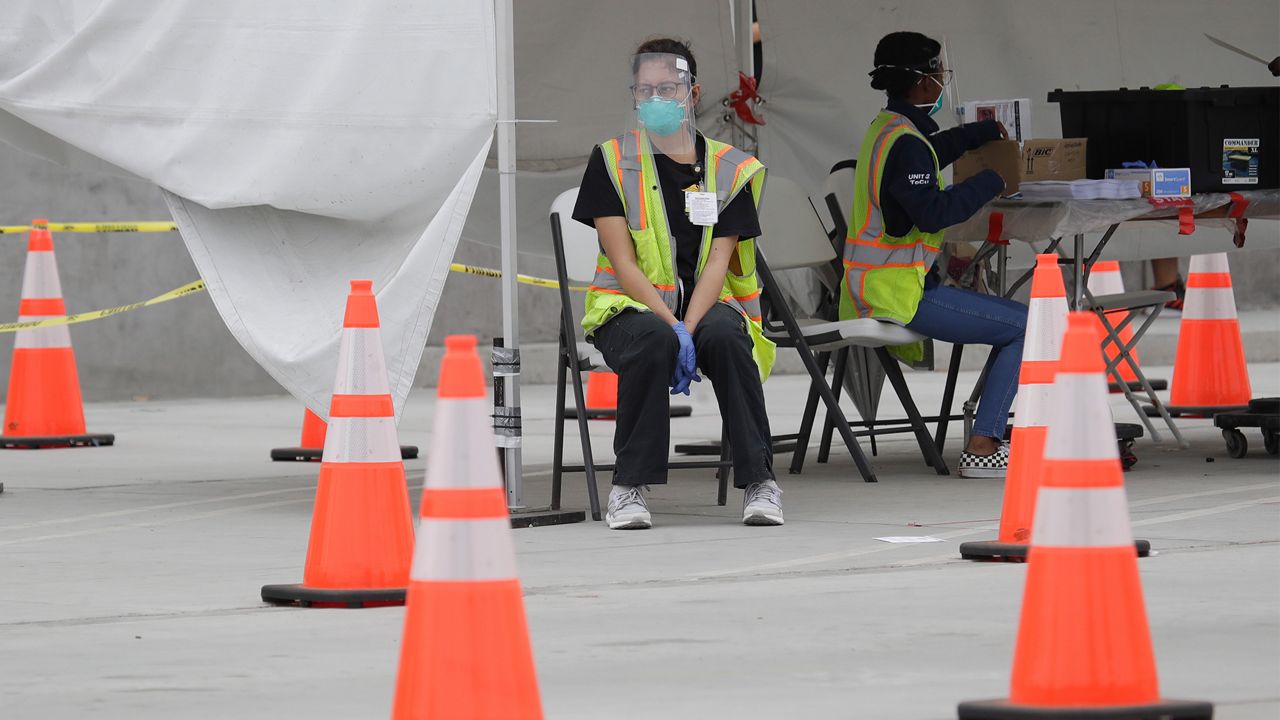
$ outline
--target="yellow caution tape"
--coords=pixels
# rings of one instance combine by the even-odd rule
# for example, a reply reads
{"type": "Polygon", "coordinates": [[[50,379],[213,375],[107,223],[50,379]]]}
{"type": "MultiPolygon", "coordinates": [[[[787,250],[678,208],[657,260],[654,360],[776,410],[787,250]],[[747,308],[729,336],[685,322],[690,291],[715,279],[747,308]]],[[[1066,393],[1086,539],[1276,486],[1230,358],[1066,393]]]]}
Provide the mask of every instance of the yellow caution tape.
{"type": "MultiPolygon", "coordinates": [[[[105,318],[162,303],[204,291],[206,287],[203,280],[197,280],[147,300],[117,307],[35,321],[0,323],[0,333],[10,333],[24,330],[82,323],[105,318]]],[[[500,270],[454,263],[450,267],[450,271],[496,278],[503,276],[500,270]]],[[[519,282],[540,287],[558,288],[559,284],[553,280],[524,275],[518,275],[519,282]]],[[[571,286],[570,291],[586,291],[586,286],[571,286]]]]}
{"type": "MultiPolygon", "coordinates": [[[[502,278],[501,270],[457,263],[451,263],[450,271],[494,278],[502,278]]],[[[555,289],[560,287],[556,280],[535,277],[518,273],[516,280],[520,283],[540,287],[555,289]]],[[[584,292],[588,290],[588,286],[570,286],[570,291],[584,292]]]]}
{"type": "Polygon", "coordinates": [[[22,330],[82,323],[116,315],[165,302],[206,290],[204,280],[197,280],[145,301],[91,312],[74,314],[44,320],[17,322],[0,324],[0,333],[7,333],[22,330]]]}
{"type": "MultiPolygon", "coordinates": [[[[147,233],[156,232],[177,232],[177,224],[171,221],[130,221],[128,222],[51,222],[44,226],[52,232],[94,233],[139,232],[147,233]]],[[[27,233],[32,226],[0,226],[0,234],[27,233]]]]}
{"type": "Polygon", "coordinates": [[[46,227],[53,232],[96,233],[135,232],[145,233],[156,232],[174,232],[178,230],[176,223],[169,221],[137,221],[135,222],[108,222],[104,223],[90,222],[50,222],[46,227]]]}

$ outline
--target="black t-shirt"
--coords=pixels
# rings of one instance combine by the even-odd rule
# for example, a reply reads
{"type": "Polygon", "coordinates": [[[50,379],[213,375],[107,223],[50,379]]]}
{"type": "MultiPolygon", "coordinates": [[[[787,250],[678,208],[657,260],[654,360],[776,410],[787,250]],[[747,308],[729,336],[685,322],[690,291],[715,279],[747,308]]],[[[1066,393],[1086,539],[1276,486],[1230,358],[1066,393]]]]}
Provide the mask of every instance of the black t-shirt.
{"type": "MultiPolygon", "coordinates": [[[[684,313],[693,291],[703,232],[703,228],[692,223],[685,211],[684,191],[702,180],[693,165],[676,162],[664,154],[654,153],[654,160],[669,225],[676,242],[676,270],[683,287],[680,315],[684,313]]],[[[624,207],[606,167],[602,151],[597,145],[592,153],[584,173],[573,215],[573,219],[593,227],[595,217],[625,217],[624,207]]],[[[760,236],[758,215],[748,188],[744,188],[719,215],[711,237],[739,236],[740,242],[760,236]]],[[[697,140],[697,156],[705,158],[705,141],[700,135],[697,140]]]]}

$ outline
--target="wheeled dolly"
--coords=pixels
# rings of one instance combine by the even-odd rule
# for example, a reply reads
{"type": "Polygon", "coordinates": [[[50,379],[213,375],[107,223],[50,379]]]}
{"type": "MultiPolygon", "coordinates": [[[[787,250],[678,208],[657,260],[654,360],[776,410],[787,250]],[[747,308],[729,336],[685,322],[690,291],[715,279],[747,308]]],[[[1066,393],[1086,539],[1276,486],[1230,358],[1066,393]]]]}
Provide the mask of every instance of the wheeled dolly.
{"type": "Polygon", "coordinates": [[[1221,428],[1228,454],[1234,458],[1244,458],[1248,452],[1248,443],[1245,435],[1239,428],[1256,427],[1260,429],[1267,454],[1275,456],[1280,450],[1280,398],[1258,398],[1250,400],[1246,410],[1215,414],[1213,418],[1215,427],[1221,428]]]}

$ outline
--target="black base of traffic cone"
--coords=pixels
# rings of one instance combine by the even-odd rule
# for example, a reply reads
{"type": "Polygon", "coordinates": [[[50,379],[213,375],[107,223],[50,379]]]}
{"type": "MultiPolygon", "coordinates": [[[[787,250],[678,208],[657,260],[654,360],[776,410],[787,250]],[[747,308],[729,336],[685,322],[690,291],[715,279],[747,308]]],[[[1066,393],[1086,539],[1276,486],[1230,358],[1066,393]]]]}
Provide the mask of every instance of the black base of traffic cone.
{"type": "MultiPolygon", "coordinates": [[[[962,559],[988,561],[1025,562],[1030,545],[1025,544],[1005,543],[994,541],[975,541],[961,544],[959,548],[962,559]]],[[[1145,540],[1135,540],[1135,547],[1138,557],[1147,557],[1150,552],[1150,542],[1145,540]]]]}
{"type": "MultiPolygon", "coordinates": [[[[1172,418],[1188,417],[1193,418],[1212,418],[1216,413],[1243,412],[1248,410],[1248,405],[1212,406],[1183,406],[1165,405],[1165,409],[1172,418]]],[[[1160,417],[1160,412],[1152,405],[1143,405],[1142,407],[1147,416],[1153,418],[1160,417]]]]}
{"type": "Polygon", "coordinates": [[[1053,707],[1014,705],[1006,700],[973,701],[960,703],[958,707],[958,720],[1213,720],[1213,704],[1208,702],[1161,699],[1156,704],[1092,707],[1053,707]]]}
{"type": "MultiPolygon", "coordinates": [[[[587,407],[586,419],[600,419],[617,420],[617,409],[611,409],[593,408],[587,407]]],[[[692,407],[685,405],[671,405],[669,409],[669,417],[674,418],[688,417],[692,415],[692,407]]],[[[562,413],[562,418],[568,420],[577,420],[577,407],[566,407],[562,413]]]]}
{"type": "Polygon", "coordinates": [[[578,510],[553,509],[544,507],[509,511],[511,528],[528,528],[577,523],[586,521],[586,511],[578,510]]]}
{"type": "Polygon", "coordinates": [[[300,584],[289,584],[285,585],[266,585],[261,588],[262,601],[278,605],[337,607],[356,608],[375,606],[404,605],[407,588],[360,589],[330,589],[306,587],[300,584]]]}
{"type": "MultiPolygon", "coordinates": [[[[275,461],[296,462],[321,461],[323,452],[321,448],[288,447],[290,448],[275,448],[270,451],[271,460],[275,461]]],[[[415,446],[400,446],[402,459],[416,459],[419,454],[419,448],[415,446]]]]}
{"type": "MultiPolygon", "coordinates": [[[[1147,378],[1153,390],[1158,391],[1162,391],[1167,390],[1168,386],[1167,380],[1161,379],[1153,379],[1147,378]]],[[[1131,392],[1145,392],[1145,388],[1138,381],[1127,381],[1126,384],[1131,392]]],[[[1109,392],[1113,394],[1122,393],[1123,389],[1119,383],[1112,381],[1108,383],[1109,392]]]]}
{"type": "Polygon", "coordinates": [[[81,435],[34,436],[0,436],[0,448],[9,449],[30,449],[76,447],[91,447],[112,446],[114,442],[114,434],[83,434],[81,435]]]}

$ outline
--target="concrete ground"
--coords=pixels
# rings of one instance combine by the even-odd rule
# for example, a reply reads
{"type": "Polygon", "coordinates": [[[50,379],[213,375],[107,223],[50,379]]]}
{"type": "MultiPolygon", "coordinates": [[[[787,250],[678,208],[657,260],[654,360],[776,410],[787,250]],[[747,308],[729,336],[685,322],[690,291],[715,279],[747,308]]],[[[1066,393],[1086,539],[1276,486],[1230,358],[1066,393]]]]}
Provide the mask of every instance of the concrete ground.
{"type": "MultiPolygon", "coordinates": [[[[881,441],[876,486],[858,481],[847,453],[796,476],[782,475],[788,523],[776,529],[739,525],[739,496],[724,508],[714,505],[714,481],[705,473],[684,473],[650,496],[657,526],[648,532],[609,532],[598,523],[520,530],[515,535],[546,715],[550,718],[952,718],[958,700],[1006,694],[1025,566],[976,564],[957,559],[958,542],[993,537],[1002,483],[932,475],[903,435],[881,441]],[[940,544],[888,544],[875,537],[933,535],[940,544]]],[[[404,610],[273,609],[258,601],[260,585],[300,580],[317,467],[268,462],[268,448],[296,443],[301,410],[290,398],[103,404],[86,408],[91,430],[117,433],[115,448],[2,453],[0,469],[0,716],[7,718],[378,718],[389,714],[404,610]]],[[[1135,531],[1157,550],[1140,564],[1163,690],[1168,696],[1213,700],[1222,720],[1260,720],[1280,717],[1280,473],[1253,433],[1249,457],[1232,460],[1208,420],[1183,421],[1190,450],[1139,441],[1139,465],[1126,476],[1135,531]]],[[[546,501],[552,428],[552,388],[531,386],[525,392],[529,500],[546,501]]],[[[791,375],[767,384],[775,433],[795,428],[806,383],[791,375]]],[[[705,382],[693,399],[694,416],[672,423],[677,439],[718,436],[713,400],[705,382]]],[[[412,399],[401,426],[403,442],[429,446],[431,392],[422,391],[412,399]]],[[[924,372],[908,376],[922,406],[937,406],[942,375],[924,372]]],[[[1255,395],[1280,395],[1280,365],[1252,367],[1255,395]]],[[[581,475],[565,488],[568,504],[584,503],[581,475]]],[[[421,483],[424,463],[407,462],[411,488],[421,483]]],[[[607,450],[611,426],[593,425],[599,448],[607,450]]],[[[1131,419],[1129,408],[1113,397],[1118,420],[1131,419]]],[[[1168,368],[1151,368],[1152,377],[1169,377],[1168,368]]]]}

